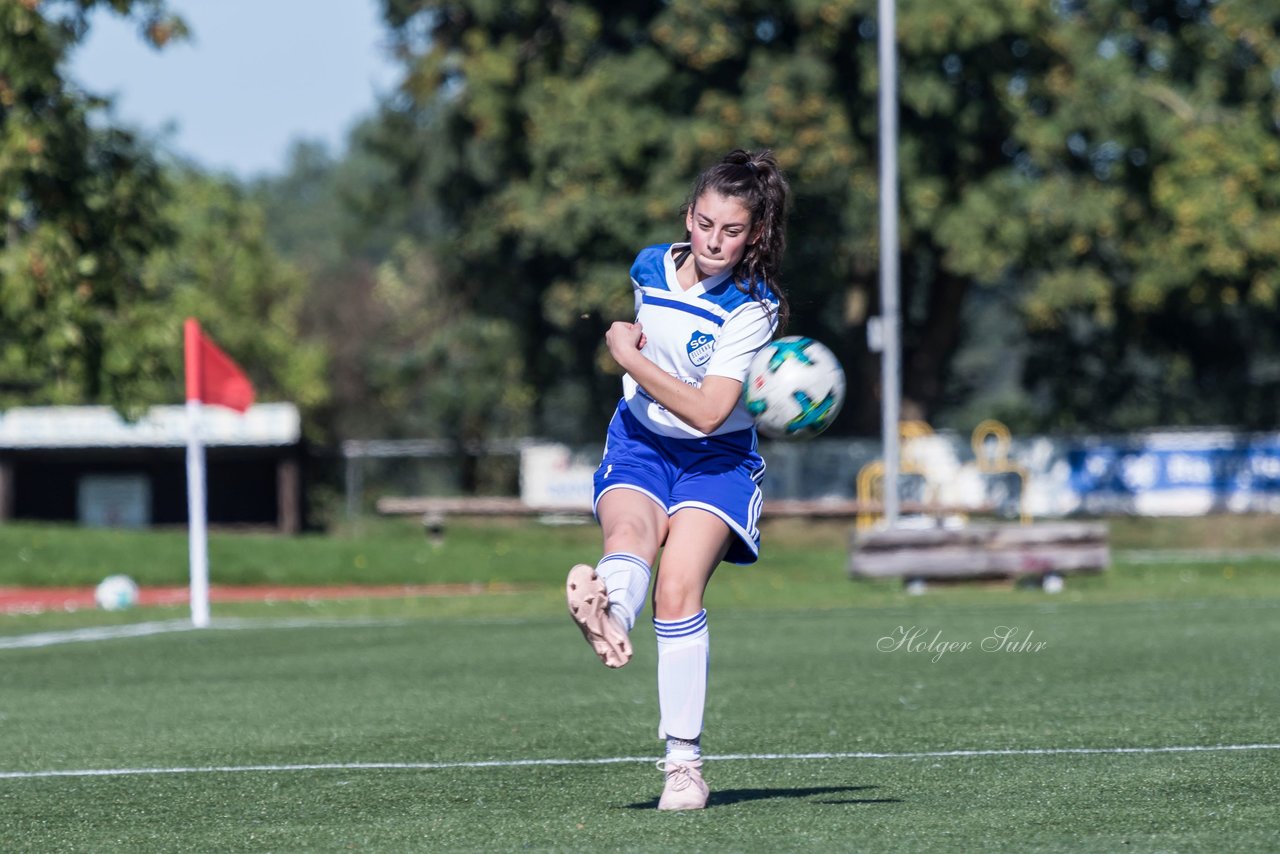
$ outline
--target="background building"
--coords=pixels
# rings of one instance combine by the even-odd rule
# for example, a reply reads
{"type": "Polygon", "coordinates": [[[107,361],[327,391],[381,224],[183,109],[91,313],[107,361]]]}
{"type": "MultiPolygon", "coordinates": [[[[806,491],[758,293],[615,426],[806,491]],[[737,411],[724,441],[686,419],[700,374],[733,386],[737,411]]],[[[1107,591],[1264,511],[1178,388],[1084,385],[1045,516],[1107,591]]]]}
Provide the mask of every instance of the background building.
{"type": "MultiPolygon", "coordinates": [[[[157,406],[136,422],[126,421],[110,407],[19,407],[0,414],[0,523],[7,519],[71,521],[93,526],[142,527],[187,524],[185,449],[189,422],[184,406],[157,406]]],[[[255,405],[243,415],[217,407],[204,407],[203,432],[207,458],[208,519],[211,525],[269,526],[285,533],[297,533],[304,519],[301,426],[299,410],[290,402],[255,405]]]]}

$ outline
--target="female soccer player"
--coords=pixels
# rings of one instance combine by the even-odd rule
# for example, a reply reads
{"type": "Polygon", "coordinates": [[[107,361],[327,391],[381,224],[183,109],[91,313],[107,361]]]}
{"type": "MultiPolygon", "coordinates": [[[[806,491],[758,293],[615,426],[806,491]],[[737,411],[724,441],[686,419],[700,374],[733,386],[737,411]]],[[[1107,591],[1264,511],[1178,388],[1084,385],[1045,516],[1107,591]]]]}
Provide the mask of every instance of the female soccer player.
{"type": "Polygon", "coordinates": [[[630,269],[635,298],[635,322],[614,322],[604,337],[610,353],[624,371],[623,396],[609,426],[605,453],[594,479],[594,509],[603,531],[603,555],[595,567],[579,564],[568,573],[567,598],[571,615],[598,656],[608,667],[623,667],[633,654],[628,635],[648,595],[651,568],[662,550],[653,591],[653,621],[657,637],[660,731],[666,737],[665,782],[659,810],[702,809],[709,791],[701,775],[700,749],[709,647],[703,592],[720,561],[749,565],[758,558],[763,468],[753,422],[740,398],[751,356],[771,340],[787,316],[787,303],[777,281],[785,243],[785,216],[790,190],[771,152],[734,150],[698,177],[685,209],[686,242],[643,248],[630,269]]]}

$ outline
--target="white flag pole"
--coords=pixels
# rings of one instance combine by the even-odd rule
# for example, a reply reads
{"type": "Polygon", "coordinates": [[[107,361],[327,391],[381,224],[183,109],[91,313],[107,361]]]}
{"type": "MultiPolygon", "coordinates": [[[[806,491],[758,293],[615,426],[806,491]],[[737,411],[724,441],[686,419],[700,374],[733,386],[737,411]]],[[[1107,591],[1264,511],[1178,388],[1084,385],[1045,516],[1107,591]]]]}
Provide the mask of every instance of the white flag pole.
{"type": "Polygon", "coordinates": [[[197,399],[187,399],[186,407],[188,421],[187,468],[189,536],[190,603],[192,624],[198,628],[207,627],[210,623],[205,471],[206,467],[203,440],[201,432],[202,420],[202,402],[197,399]]]}

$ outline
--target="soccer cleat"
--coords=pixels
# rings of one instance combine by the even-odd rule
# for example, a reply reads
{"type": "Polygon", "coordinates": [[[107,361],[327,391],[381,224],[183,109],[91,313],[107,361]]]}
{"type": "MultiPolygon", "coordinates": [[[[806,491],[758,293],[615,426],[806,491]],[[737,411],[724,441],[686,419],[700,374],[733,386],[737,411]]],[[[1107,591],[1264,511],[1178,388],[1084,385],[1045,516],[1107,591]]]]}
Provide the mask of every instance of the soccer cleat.
{"type": "Polygon", "coordinates": [[[566,595],[570,613],[590,645],[606,666],[618,669],[628,662],[632,655],[632,647],[626,630],[619,616],[610,612],[608,596],[606,586],[593,567],[579,563],[570,570],[566,583],[566,595]]]}
{"type": "Polygon", "coordinates": [[[658,810],[670,811],[704,809],[709,797],[709,789],[700,772],[702,761],[686,761],[665,759],[658,761],[657,767],[665,772],[665,785],[658,804],[658,810]]]}

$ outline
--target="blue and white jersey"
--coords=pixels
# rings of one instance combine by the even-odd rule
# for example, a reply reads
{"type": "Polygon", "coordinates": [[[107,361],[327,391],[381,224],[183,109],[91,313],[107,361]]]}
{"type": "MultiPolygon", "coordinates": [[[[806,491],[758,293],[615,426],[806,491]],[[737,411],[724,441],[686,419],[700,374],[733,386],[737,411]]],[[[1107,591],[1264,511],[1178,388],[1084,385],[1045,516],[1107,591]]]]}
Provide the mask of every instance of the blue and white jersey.
{"type": "MultiPolygon", "coordinates": [[[[724,376],[744,383],[752,356],[773,338],[777,323],[778,297],[762,284],[764,303],[743,292],[734,282],[731,271],[703,280],[685,291],[678,282],[673,255],[690,244],[663,244],[642,249],[631,268],[637,316],[647,340],[642,353],[666,372],[691,386],[700,387],[706,375],[724,376]]],[[[623,398],[630,413],[645,427],[657,434],[674,438],[699,438],[753,428],[753,420],[740,400],[726,421],[712,434],[704,434],[684,422],[652,398],[628,373],[623,379],[623,398]]]]}

